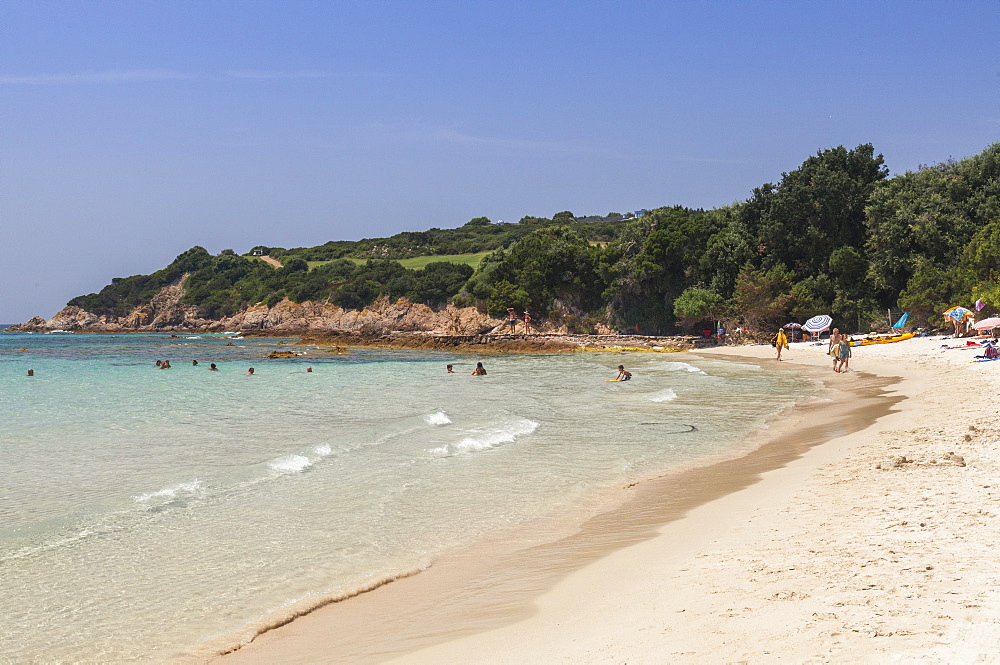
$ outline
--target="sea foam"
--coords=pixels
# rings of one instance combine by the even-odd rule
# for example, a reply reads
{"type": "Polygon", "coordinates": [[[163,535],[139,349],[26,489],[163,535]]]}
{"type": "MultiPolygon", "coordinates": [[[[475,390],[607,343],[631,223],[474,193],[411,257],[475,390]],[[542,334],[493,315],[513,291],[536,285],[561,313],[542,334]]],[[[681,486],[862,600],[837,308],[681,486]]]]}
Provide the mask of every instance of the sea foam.
{"type": "Polygon", "coordinates": [[[684,371],[706,375],[706,372],[696,367],[685,362],[680,362],[669,361],[665,362],[652,363],[647,369],[658,369],[670,371],[684,371]]]}
{"type": "Polygon", "coordinates": [[[181,483],[153,492],[147,493],[132,497],[137,502],[145,502],[151,499],[160,497],[175,498],[181,492],[193,492],[201,486],[201,481],[197,479],[187,483],[181,483]]]}
{"type": "Polygon", "coordinates": [[[653,402],[659,403],[672,401],[677,398],[677,394],[671,389],[668,388],[652,394],[649,399],[653,402]]]}
{"type": "Polygon", "coordinates": [[[287,455],[275,459],[268,463],[269,467],[276,471],[288,473],[299,473],[311,466],[312,462],[307,457],[300,455],[287,455]]]}
{"type": "Polygon", "coordinates": [[[501,444],[513,442],[517,437],[534,432],[538,428],[539,423],[526,419],[520,419],[502,424],[494,428],[475,432],[473,436],[465,437],[455,445],[455,450],[474,451],[485,450],[501,444]]]}
{"type": "Polygon", "coordinates": [[[425,422],[430,425],[444,425],[451,424],[452,420],[442,411],[440,411],[424,416],[425,422]]]}

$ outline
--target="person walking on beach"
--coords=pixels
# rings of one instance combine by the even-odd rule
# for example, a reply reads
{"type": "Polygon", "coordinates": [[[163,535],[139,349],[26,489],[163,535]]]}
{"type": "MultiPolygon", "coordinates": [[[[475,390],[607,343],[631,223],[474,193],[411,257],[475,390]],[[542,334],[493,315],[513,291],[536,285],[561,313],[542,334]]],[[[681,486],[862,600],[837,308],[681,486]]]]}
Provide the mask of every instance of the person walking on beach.
{"type": "Polygon", "coordinates": [[[483,366],[482,362],[477,362],[476,368],[472,371],[471,376],[486,376],[487,372],[483,366]]]}
{"type": "Polygon", "coordinates": [[[508,318],[508,322],[510,329],[510,334],[515,334],[516,332],[517,316],[514,308],[510,307],[507,310],[508,318]]]}
{"type": "Polygon", "coordinates": [[[833,363],[833,371],[838,372],[838,365],[840,357],[839,355],[840,351],[839,347],[841,340],[841,335],[838,328],[833,328],[828,345],[828,354],[832,357],[833,363]]]}
{"type": "Polygon", "coordinates": [[[779,328],[774,339],[774,345],[777,351],[777,360],[781,361],[782,350],[789,348],[787,336],[782,328],[779,328]]]}
{"type": "Polygon", "coordinates": [[[835,367],[835,371],[843,373],[848,371],[849,363],[852,353],[851,351],[850,340],[843,335],[839,345],[839,367],[835,367]]]}

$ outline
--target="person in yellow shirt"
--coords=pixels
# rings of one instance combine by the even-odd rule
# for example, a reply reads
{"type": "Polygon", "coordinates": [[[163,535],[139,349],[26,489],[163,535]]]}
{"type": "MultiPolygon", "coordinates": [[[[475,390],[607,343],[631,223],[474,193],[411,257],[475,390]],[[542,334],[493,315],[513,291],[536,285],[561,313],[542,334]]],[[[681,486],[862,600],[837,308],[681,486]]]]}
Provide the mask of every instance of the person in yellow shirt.
{"type": "Polygon", "coordinates": [[[789,348],[787,337],[783,329],[779,328],[774,340],[774,345],[777,351],[777,360],[781,361],[782,350],[789,348]]]}

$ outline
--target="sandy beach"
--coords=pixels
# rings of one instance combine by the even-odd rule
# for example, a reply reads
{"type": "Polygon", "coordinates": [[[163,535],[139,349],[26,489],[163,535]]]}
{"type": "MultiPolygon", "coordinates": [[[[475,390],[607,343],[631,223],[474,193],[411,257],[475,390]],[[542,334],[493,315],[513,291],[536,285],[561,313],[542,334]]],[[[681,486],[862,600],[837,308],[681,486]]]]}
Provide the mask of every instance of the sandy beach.
{"type": "MultiPolygon", "coordinates": [[[[750,455],[691,474],[675,497],[670,477],[639,484],[626,504],[565,534],[555,525],[539,525],[510,548],[499,538],[487,560],[480,550],[456,554],[450,562],[342,603],[330,605],[263,635],[219,662],[592,663],[1000,662],[995,644],[1000,643],[1000,552],[993,546],[998,520],[1000,453],[996,447],[999,420],[991,401],[1000,383],[1000,363],[970,363],[977,351],[940,349],[958,342],[935,337],[855,349],[849,374],[835,374],[823,347],[793,343],[781,365],[827,382],[833,402],[804,409],[771,428],[769,443],[750,455]]],[[[771,346],[722,347],[700,353],[748,357],[775,363],[771,346]]]]}

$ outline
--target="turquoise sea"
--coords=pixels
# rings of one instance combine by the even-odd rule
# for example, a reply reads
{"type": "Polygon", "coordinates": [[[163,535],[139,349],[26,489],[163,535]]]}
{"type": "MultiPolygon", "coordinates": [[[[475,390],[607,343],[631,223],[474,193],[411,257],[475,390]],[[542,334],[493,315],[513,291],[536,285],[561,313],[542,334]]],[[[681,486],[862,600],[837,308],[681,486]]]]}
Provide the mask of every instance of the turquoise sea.
{"type": "Polygon", "coordinates": [[[472,542],[484,534],[579,505],[612,487],[735,454],[779,410],[815,394],[817,386],[793,374],[743,363],[657,353],[489,356],[361,350],[340,354],[263,339],[231,339],[235,335],[93,335],[0,333],[0,662],[172,662],[194,660],[238,643],[285,614],[396,574],[424,567],[443,551],[472,542]],[[621,363],[634,374],[630,382],[607,383],[621,363]],[[287,360],[263,358],[277,348],[308,354],[287,360]],[[469,376],[477,361],[483,361],[489,376],[469,376]],[[156,369],[155,360],[170,359],[172,369],[156,369]]]}

